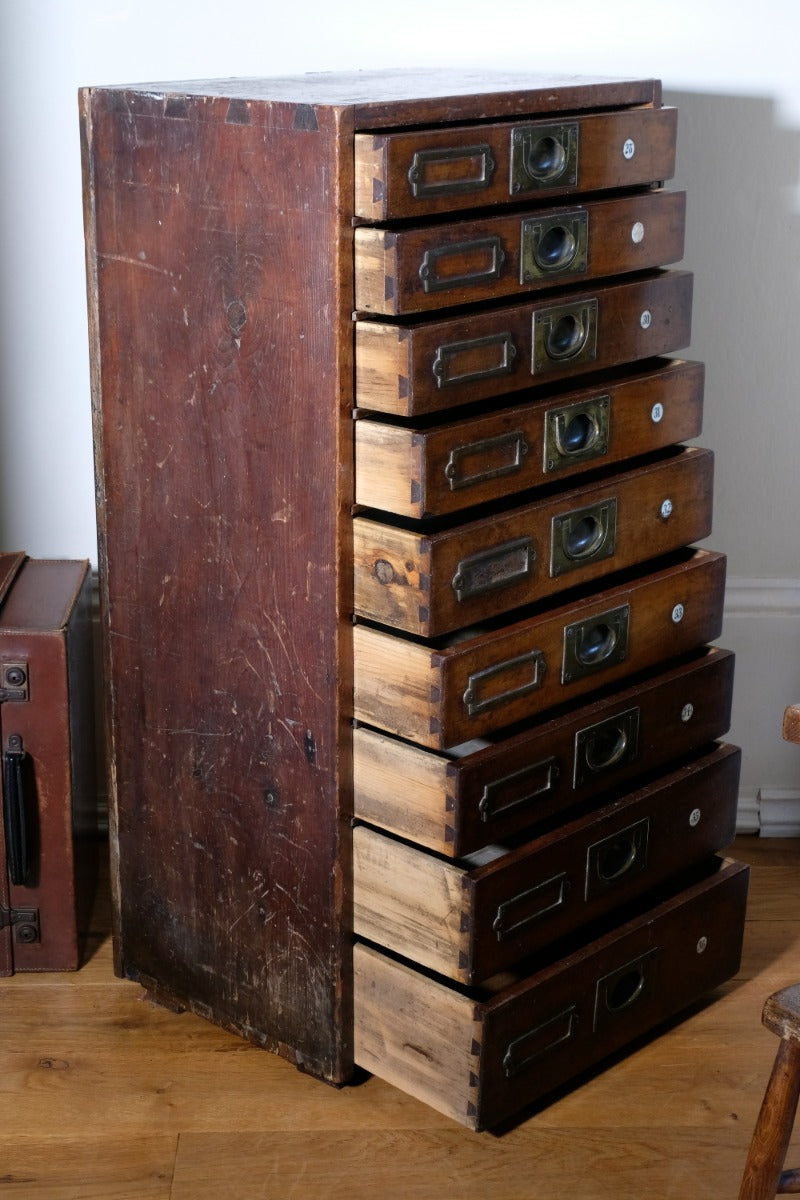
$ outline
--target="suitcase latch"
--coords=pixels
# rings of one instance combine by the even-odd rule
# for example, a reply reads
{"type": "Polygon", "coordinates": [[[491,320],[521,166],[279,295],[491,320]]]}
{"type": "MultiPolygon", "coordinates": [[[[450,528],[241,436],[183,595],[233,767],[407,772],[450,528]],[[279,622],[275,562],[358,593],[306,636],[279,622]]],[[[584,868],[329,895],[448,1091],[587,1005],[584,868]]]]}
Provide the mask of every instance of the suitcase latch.
{"type": "Polygon", "coordinates": [[[13,909],[0,906],[0,930],[11,927],[13,931],[14,939],[17,943],[30,944],[40,942],[39,910],[34,908],[13,909]]]}
{"type": "Polygon", "coordinates": [[[27,662],[5,662],[0,665],[0,703],[8,701],[27,701],[29,697],[29,670],[27,662]]]}

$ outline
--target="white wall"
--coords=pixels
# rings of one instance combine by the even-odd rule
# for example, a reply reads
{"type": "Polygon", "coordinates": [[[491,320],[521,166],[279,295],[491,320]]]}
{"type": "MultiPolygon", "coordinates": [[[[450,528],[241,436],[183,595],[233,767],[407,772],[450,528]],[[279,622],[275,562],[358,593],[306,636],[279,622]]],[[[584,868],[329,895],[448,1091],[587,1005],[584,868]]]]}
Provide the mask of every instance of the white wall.
{"type": "Polygon", "coordinates": [[[734,731],[745,750],[744,792],[754,798],[760,786],[800,793],[800,750],[781,745],[778,732],[783,706],[800,698],[800,499],[798,385],[800,226],[800,73],[797,68],[800,10],[794,0],[753,5],[751,0],[679,0],[649,5],[626,0],[567,0],[560,15],[554,0],[407,0],[403,5],[311,0],[295,5],[242,0],[0,0],[0,547],[43,556],[95,556],[95,544],[76,94],[79,85],[380,67],[478,65],[583,74],[656,76],[663,79],[669,100],[680,105],[678,183],[689,190],[687,265],[696,272],[694,342],[688,354],[707,361],[708,378],[704,442],[718,453],[714,546],[729,553],[730,592],[723,641],[739,653],[734,731]]]}

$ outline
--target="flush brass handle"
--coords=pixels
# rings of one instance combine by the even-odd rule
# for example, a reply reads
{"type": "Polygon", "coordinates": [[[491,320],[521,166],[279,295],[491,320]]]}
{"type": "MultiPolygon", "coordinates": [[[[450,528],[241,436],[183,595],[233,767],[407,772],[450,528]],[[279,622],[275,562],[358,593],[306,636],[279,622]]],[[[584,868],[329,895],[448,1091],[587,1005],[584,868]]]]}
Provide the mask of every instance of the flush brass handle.
{"type": "Polygon", "coordinates": [[[608,498],[591,505],[553,517],[551,528],[551,551],[550,572],[552,578],[594,562],[613,556],[616,547],[617,503],[616,498],[608,498]]]}
{"type": "Polygon", "coordinates": [[[598,305],[596,298],[572,304],[560,305],[536,310],[533,316],[533,329],[532,372],[536,374],[564,364],[582,363],[594,359],[596,355],[598,305]]]}
{"type": "Polygon", "coordinates": [[[561,408],[548,411],[545,417],[544,452],[544,473],[560,470],[572,463],[595,459],[607,454],[610,430],[610,396],[600,395],[589,400],[561,408]]]}

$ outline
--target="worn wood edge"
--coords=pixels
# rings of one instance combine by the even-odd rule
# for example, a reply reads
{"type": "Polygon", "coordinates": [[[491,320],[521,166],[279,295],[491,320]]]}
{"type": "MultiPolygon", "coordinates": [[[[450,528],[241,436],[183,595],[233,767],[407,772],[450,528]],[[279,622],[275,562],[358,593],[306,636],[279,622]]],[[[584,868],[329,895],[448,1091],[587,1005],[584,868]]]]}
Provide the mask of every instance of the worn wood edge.
{"type": "Polygon", "coordinates": [[[353,738],[354,816],[441,853],[451,855],[453,846],[452,815],[447,813],[447,759],[408,743],[401,742],[364,727],[355,729],[353,738]]]}
{"type": "Polygon", "coordinates": [[[352,514],[355,486],[355,454],[352,409],[355,381],[355,364],[352,331],[352,299],[354,286],[353,229],[348,210],[354,187],[353,145],[354,133],[352,109],[336,112],[337,166],[332,200],[338,218],[338,232],[334,287],[339,326],[336,383],[338,404],[336,492],[337,520],[336,540],[338,549],[334,565],[337,603],[335,696],[338,751],[335,764],[334,795],[337,808],[336,847],[333,864],[333,903],[338,924],[337,971],[332,1009],[337,1041],[337,1059],[328,1077],[335,1083],[350,1079],[353,1069],[353,1005],[351,917],[352,899],[352,840],[349,834],[352,814],[353,642],[352,514]]]}
{"type": "Polygon", "coordinates": [[[354,948],[355,1014],[355,1057],[358,1065],[468,1127],[475,1129],[481,1031],[471,1000],[358,942],[354,948]]]}
{"type": "Polygon", "coordinates": [[[364,220],[378,221],[384,219],[386,210],[385,193],[386,154],[384,141],[366,133],[356,133],[354,141],[354,215],[364,220]]]}
{"type": "Polygon", "coordinates": [[[430,562],[425,538],[413,532],[380,523],[366,518],[356,517],[353,521],[354,612],[359,616],[375,620],[387,625],[421,635],[428,633],[430,562]]]}
{"type": "Polygon", "coordinates": [[[426,647],[363,625],[355,625],[353,632],[354,672],[354,717],[367,723],[377,725],[386,732],[405,735],[423,745],[438,749],[438,731],[431,728],[439,713],[431,697],[432,678],[430,650],[426,647]]]}
{"type": "Polygon", "coordinates": [[[376,421],[360,420],[355,422],[355,500],[358,504],[411,517],[421,517],[423,505],[414,499],[414,490],[421,491],[421,465],[415,445],[414,434],[409,430],[376,421]]]}
{"type": "Polygon", "coordinates": [[[762,1017],[763,1024],[774,1033],[783,1038],[787,1038],[800,1043],[800,983],[781,990],[768,997],[765,1002],[762,1017]]]}
{"type": "Polygon", "coordinates": [[[380,944],[410,960],[455,980],[466,982],[467,977],[459,966],[460,958],[468,952],[468,914],[461,911],[466,899],[463,868],[362,825],[353,830],[353,927],[356,935],[380,944]]]}
{"type": "Polygon", "coordinates": [[[386,230],[361,226],[355,229],[354,244],[355,286],[355,307],[357,311],[394,315],[397,311],[397,266],[393,235],[386,230]]]}
{"type": "Polygon", "coordinates": [[[102,348],[100,334],[96,197],[96,173],[94,153],[95,89],[83,88],[79,90],[79,120],[83,187],[82,192],[88,329],[90,353],[89,369],[96,504],[98,559],[98,589],[100,609],[100,650],[106,702],[102,705],[103,719],[103,735],[106,751],[109,850],[111,866],[112,936],[114,951],[114,971],[121,978],[124,974],[124,948],[122,942],[118,827],[118,796],[113,712],[115,706],[114,673],[112,667],[113,648],[110,633],[110,606],[108,590],[107,543],[102,395],[102,348]]]}
{"type": "Polygon", "coordinates": [[[369,410],[389,413],[401,416],[411,416],[409,404],[412,366],[410,357],[412,341],[402,328],[372,321],[357,321],[355,328],[356,361],[355,396],[356,405],[369,410]]]}

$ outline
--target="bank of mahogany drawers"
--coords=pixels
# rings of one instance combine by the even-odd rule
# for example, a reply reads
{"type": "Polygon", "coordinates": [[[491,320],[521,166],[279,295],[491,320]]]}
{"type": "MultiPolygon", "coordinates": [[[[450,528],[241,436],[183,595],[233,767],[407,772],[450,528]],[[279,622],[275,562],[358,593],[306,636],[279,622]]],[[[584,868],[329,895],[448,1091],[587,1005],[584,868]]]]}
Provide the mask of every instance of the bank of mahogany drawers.
{"type": "Polygon", "coordinates": [[[107,668],[116,759],[113,801],[118,970],[330,1079],[346,1081],[355,1062],[475,1129],[499,1124],[721,984],[738,969],[748,871],[720,855],[734,835],[740,752],[727,744],[734,656],[720,647],[725,557],[698,544],[712,532],[713,453],[700,444],[704,366],[679,356],[691,340],[692,275],[681,268],[687,198],[671,188],[677,119],[653,81],[478,80],[407,75],[86,91],[83,112],[107,668]]]}
{"type": "Polygon", "coordinates": [[[709,865],[734,834],[740,753],[713,741],[727,730],[732,657],[703,647],[720,633],[725,561],[711,551],[685,549],[711,533],[713,459],[709,450],[677,446],[700,433],[703,377],[701,365],[662,357],[690,341],[692,281],[687,273],[662,270],[683,255],[685,197],[657,185],[671,174],[675,123],[662,110],[636,116],[635,152],[643,173],[623,181],[616,172],[629,134],[625,116],[525,131],[529,156],[569,162],[571,135],[593,161],[584,199],[578,173],[569,205],[552,202],[562,187],[492,196],[492,212],[464,216],[476,201],[465,182],[481,157],[510,152],[500,132],[471,129],[416,139],[402,134],[356,142],[383,202],[378,224],[358,226],[355,238],[356,469],[354,535],[355,758],[354,911],[356,950],[356,1055],[360,1062],[471,1125],[496,1122],[678,1008],[677,991],[658,972],[687,970],[697,995],[736,968],[738,939],[705,910],[709,894],[741,916],[742,881],[735,865],[709,865]],[[423,156],[435,205],[407,196],[414,160],[423,156]],[[697,907],[709,915],[702,932],[695,929],[697,907]]]}

